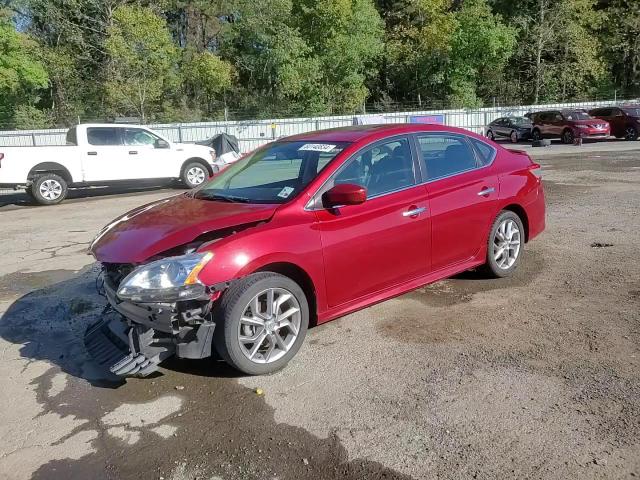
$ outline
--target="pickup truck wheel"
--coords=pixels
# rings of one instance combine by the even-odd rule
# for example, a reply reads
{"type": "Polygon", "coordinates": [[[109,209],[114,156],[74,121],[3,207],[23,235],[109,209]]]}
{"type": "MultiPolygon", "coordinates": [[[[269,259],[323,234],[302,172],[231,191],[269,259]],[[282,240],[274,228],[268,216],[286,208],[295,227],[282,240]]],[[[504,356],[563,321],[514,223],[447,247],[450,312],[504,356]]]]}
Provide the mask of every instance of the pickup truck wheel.
{"type": "Polygon", "coordinates": [[[309,320],[309,312],[307,299],[300,286],[288,277],[270,272],[263,272],[250,275],[233,283],[224,294],[215,317],[220,320],[214,332],[214,343],[218,354],[237,370],[250,375],[259,375],[271,373],[281,369],[295,356],[302,344],[307,331],[309,320]]]}
{"type": "Polygon", "coordinates": [[[183,167],[181,178],[185,185],[189,188],[194,188],[202,184],[208,177],[209,173],[206,167],[202,164],[198,162],[190,162],[183,167]]]}
{"type": "Polygon", "coordinates": [[[52,205],[60,203],[66,196],[68,189],[66,181],[57,174],[49,173],[36,176],[30,188],[30,193],[37,203],[41,205],[52,205]]]}

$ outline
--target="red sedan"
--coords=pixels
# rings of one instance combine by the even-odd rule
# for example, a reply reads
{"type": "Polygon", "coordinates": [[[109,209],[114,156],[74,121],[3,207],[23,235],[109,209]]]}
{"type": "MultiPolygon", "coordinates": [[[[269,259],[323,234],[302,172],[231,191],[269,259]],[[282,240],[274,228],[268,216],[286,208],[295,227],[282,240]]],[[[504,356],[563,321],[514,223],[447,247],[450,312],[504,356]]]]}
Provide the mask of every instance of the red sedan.
{"type": "Polygon", "coordinates": [[[508,150],[466,130],[434,125],[368,125],[320,131],[284,138],[255,150],[196,190],[138,208],[106,226],[91,244],[91,253],[103,264],[102,288],[113,311],[87,330],[86,345],[98,360],[119,375],[149,375],[166,357],[203,358],[217,354],[246,374],[265,374],[284,367],[300,348],[309,325],[319,324],[468,269],[481,267],[494,277],[510,276],[522,260],[525,243],[544,231],[545,203],[539,168],[524,152],[508,150]]]}

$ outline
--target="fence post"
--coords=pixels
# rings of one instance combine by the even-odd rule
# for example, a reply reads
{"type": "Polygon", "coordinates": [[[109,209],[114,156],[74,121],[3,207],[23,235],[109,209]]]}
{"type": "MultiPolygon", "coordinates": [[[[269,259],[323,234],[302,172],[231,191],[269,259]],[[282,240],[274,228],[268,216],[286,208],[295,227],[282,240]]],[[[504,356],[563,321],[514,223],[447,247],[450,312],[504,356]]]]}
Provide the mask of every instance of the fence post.
{"type": "Polygon", "coordinates": [[[179,143],[182,143],[183,141],[182,131],[181,124],[178,124],[178,135],[179,143]]]}
{"type": "Polygon", "coordinates": [[[32,144],[32,146],[37,146],[35,133],[33,131],[31,134],[32,144]]]}

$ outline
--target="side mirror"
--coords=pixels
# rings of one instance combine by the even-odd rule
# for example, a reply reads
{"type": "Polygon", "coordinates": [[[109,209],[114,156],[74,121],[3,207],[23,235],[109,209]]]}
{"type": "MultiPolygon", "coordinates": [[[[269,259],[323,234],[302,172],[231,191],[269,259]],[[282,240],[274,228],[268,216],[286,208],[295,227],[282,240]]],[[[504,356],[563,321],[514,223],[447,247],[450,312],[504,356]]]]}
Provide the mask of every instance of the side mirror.
{"type": "Polygon", "coordinates": [[[340,206],[352,205],[356,205],[364,203],[367,197],[367,193],[366,188],[355,184],[337,184],[322,195],[323,205],[327,208],[332,208],[340,206]]]}
{"type": "Polygon", "coordinates": [[[169,143],[164,140],[160,139],[157,139],[154,143],[154,148],[159,149],[165,149],[170,148],[170,147],[169,143]]]}

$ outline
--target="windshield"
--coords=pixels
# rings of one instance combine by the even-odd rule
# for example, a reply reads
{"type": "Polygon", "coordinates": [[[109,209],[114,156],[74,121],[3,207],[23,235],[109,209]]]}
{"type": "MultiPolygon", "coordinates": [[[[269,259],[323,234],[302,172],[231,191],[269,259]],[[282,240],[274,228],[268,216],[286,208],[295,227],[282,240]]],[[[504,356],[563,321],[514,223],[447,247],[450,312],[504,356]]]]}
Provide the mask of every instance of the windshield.
{"type": "Polygon", "coordinates": [[[275,142],[260,148],[221,172],[194,194],[196,198],[211,200],[250,203],[284,203],[290,200],[306,187],[346,146],[346,142],[275,142]]]}
{"type": "Polygon", "coordinates": [[[632,116],[636,116],[640,117],[640,107],[624,107],[622,110],[628,115],[632,116]]]}
{"type": "Polygon", "coordinates": [[[588,114],[584,112],[580,111],[564,111],[563,114],[566,120],[570,121],[585,120],[589,120],[593,118],[588,114]]]}
{"type": "Polygon", "coordinates": [[[529,118],[523,117],[511,117],[511,120],[513,124],[518,125],[529,125],[531,124],[531,120],[529,118]]]}

